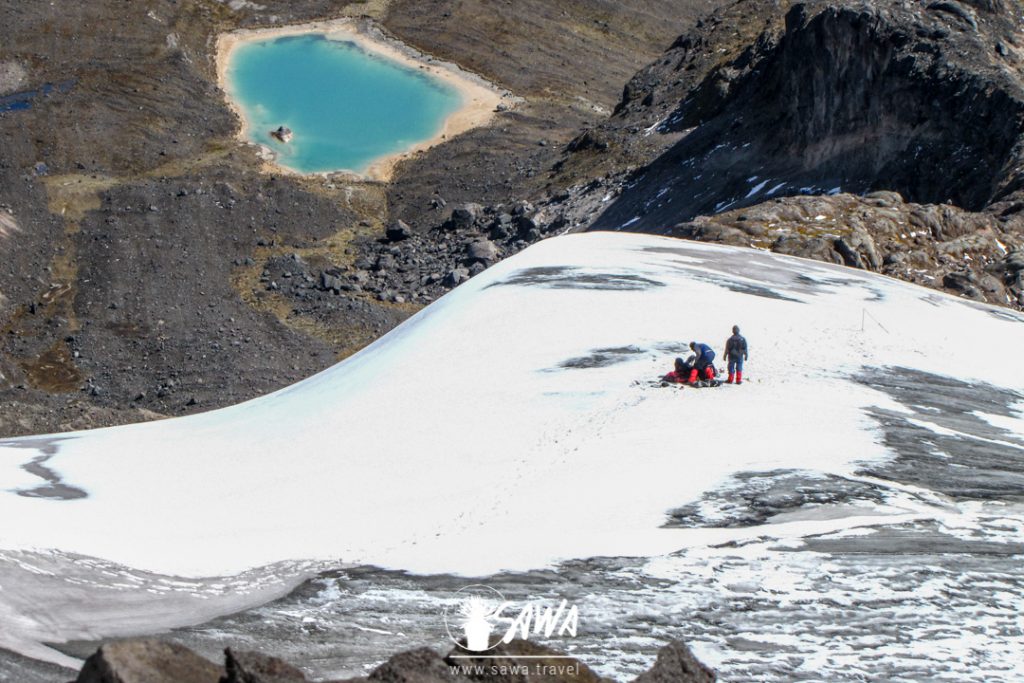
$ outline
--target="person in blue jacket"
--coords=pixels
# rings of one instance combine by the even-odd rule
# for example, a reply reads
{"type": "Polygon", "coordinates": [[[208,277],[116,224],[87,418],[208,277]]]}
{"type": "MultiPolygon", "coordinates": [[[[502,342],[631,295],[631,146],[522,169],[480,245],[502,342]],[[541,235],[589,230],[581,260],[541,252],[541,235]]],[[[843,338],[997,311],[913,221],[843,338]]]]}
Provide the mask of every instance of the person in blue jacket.
{"type": "Polygon", "coordinates": [[[692,384],[697,383],[699,376],[708,381],[714,379],[715,375],[713,364],[715,353],[709,345],[702,343],[694,342],[689,343],[690,349],[694,352],[695,356],[693,367],[690,374],[689,383],[692,384]]]}
{"type": "Polygon", "coordinates": [[[748,358],[748,345],[746,340],[740,333],[740,328],[737,326],[732,326],[733,335],[726,341],[724,356],[728,364],[728,378],[725,383],[731,383],[742,384],[743,380],[743,364],[748,358]]]}

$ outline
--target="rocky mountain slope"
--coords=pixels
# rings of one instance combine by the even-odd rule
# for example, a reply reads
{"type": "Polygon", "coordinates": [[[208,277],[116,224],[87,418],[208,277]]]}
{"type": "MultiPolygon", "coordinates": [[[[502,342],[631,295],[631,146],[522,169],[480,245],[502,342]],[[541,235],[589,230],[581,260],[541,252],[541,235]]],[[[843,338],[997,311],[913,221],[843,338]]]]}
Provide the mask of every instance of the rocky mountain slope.
{"type": "Polygon", "coordinates": [[[615,228],[639,214],[635,229],[654,229],[695,216],[753,204],[772,196],[824,193],[836,187],[855,193],[883,190],[898,192],[909,201],[928,204],[949,202],[974,212],[999,203],[1005,208],[1024,194],[1024,8],[1017,2],[897,2],[813,2],[778,6],[742,1],[708,20],[713,25],[680,37],[671,49],[629,83],[614,118],[616,127],[655,127],[656,135],[681,134],[681,138],[644,169],[644,181],[618,199],[594,225],[615,228]],[[670,197],[658,200],[656,195],[667,187],[670,197]],[[737,41],[745,27],[752,39],[737,41]]]}
{"type": "MultiPolygon", "coordinates": [[[[428,281],[454,284],[539,239],[564,232],[591,229],[640,231],[768,249],[873,270],[977,299],[1018,308],[1024,305],[1024,12],[1017,0],[992,3],[821,2],[783,3],[740,0],[703,17],[660,57],[629,80],[612,117],[574,137],[548,172],[545,190],[497,205],[462,204],[434,219],[432,233],[376,246],[368,263],[392,262],[428,281]]],[[[380,286],[402,289],[399,281],[380,286]]]]}
{"type": "Polygon", "coordinates": [[[965,349],[1015,348],[1024,342],[1024,315],[859,270],[762,251],[639,234],[593,232],[546,239],[480,273],[357,354],[315,376],[256,400],[201,414],[107,429],[0,440],[0,585],[0,648],[66,666],[94,651],[97,640],[166,632],[207,657],[233,642],[255,643],[329,680],[364,670],[409,643],[446,643],[443,609],[466,583],[486,583],[514,602],[561,597],[579,606],[580,628],[571,651],[611,677],[630,678],[650,666],[660,642],[681,638],[726,678],[742,680],[862,680],[865,670],[887,680],[930,680],[955,670],[965,680],[997,680],[1016,668],[1024,538],[1021,484],[1024,479],[1024,363],[962,363],[965,349]],[[657,382],[693,338],[719,346],[739,322],[752,350],[743,386],[678,389],[657,382]],[[950,641],[949,632],[975,634],[950,641]]]}
{"type": "Polygon", "coordinates": [[[576,188],[573,196],[550,207],[590,229],[626,229],[751,245],[881,271],[1002,305],[1021,306],[1024,300],[1020,279],[1024,230],[1024,7],[1017,0],[969,2],[854,2],[766,3],[744,0],[710,15],[628,83],[614,116],[576,139],[558,168],[564,176],[610,169],[614,177],[576,188]],[[833,198],[839,192],[859,194],[885,192],[868,199],[833,198]]]}
{"type": "Polygon", "coordinates": [[[0,417],[0,433],[14,434],[120,422],[192,412],[257,395],[316,371],[358,349],[443,292],[539,239],[569,231],[619,228],[754,246],[872,269],[1000,305],[1021,306],[1024,49],[1021,0],[914,3],[894,0],[791,3],[743,0],[715,7],[702,3],[502,2],[220,3],[209,0],[169,3],[134,3],[130,34],[113,34],[105,21],[110,5],[94,2],[59,16],[20,2],[0,9],[18,35],[0,55],[5,93],[0,233],[10,264],[0,275],[0,391],[8,408],[0,417]],[[525,98],[496,121],[407,161],[389,185],[265,176],[250,151],[233,143],[234,120],[212,83],[212,38],[218,31],[345,14],[366,15],[426,52],[459,62],[525,98]]]}
{"type": "Polygon", "coordinates": [[[127,422],[199,411],[260,395],[327,367],[381,335],[443,290],[439,285],[416,298],[421,281],[369,288],[319,286],[323,273],[360,272],[353,262],[377,247],[392,214],[424,230],[459,201],[499,202],[537,192],[561,145],[611,111],[623,80],[664,48],[705,3],[696,0],[650,1],[631,9],[599,0],[560,3],[557,12],[544,2],[485,3],[317,0],[244,2],[208,0],[97,1],[65,7],[12,1],[0,3],[4,39],[0,45],[0,251],[0,434],[17,434],[127,422]],[[428,53],[461,61],[524,98],[520,106],[497,117],[495,125],[456,139],[409,162],[391,185],[263,175],[256,154],[233,140],[238,125],[214,79],[215,37],[222,31],[340,16],[367,16],[428,53]],[[525,27],[551,47],[541,50],[522,38],[525,27]]]}

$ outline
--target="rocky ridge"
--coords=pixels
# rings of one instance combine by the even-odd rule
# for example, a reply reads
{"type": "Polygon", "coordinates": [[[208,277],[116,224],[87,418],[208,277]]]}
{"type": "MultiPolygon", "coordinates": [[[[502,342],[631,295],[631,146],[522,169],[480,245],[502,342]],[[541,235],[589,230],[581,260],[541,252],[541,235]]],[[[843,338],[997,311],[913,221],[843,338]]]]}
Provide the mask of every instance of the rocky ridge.
{"type": "Polygon", "coordinates": [[[1023,305],[1020,272],[1024,225],[1024,7],[1017,0],[915,3],[901,1],[776,3],[742,0],[707,15],[627,84],[613,117],[574,138],[552,169],[552,186],[539,207],[571,229],[629,230],[756,247],[874,270],[979,300],[1014,307],[1023,305]]]}
{"type": "Polygon", "coordinates": [[[844,193],[832,196],[780,198],[744,209],[737,209],[712,216],[702,216],[672,227],[673,234],[690,239],[759,248],[874,271],[929,287],[941,288],[976,300],[1024,308],[1024,213],[1008,214],[968,212],[951,205],[924,205],[907,202],[897,193],[881,191],[859,196],[844,193]]]}
{"type": "Polygon", "coordinates": [[[854,194],[887,189],[922,204],[951,202],[972,212],[1018,199],[1024,187],[1024,9],[1017,0],[924,3],[899,0],[785,3],[744,0],[709,16],[627,84],[615,117],[585,135],[658,138],[664,145],[637,175],[637,180],[594,225],[614,228],[639,215],[633,230],[655,229],[699,215],[755,204],[771,196],[822,194],[836,186],[854,194]]]}

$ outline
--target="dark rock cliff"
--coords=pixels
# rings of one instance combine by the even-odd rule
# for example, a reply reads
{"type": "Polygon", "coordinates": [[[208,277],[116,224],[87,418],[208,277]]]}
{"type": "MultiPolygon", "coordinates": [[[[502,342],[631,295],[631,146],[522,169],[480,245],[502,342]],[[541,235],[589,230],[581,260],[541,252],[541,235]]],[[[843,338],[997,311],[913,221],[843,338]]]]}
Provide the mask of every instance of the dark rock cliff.
{"type": "Polygon", "coordinates": [[[1024,289],[1019,266],[1024,247],[1024,7],[1019,0],[907,2],[903,0],[806,2],[740,0],[703,18],[656,61],[631,78],[612,117],[574,138],[552,171],[548,198],[535,204],[548,221],[572,230],[601,229],[638,231],[762,248],[874,270],[979,300],[1017,307],[1024,305],[1024,289]]]}
{"type": "MultiPolygon", "coordinates": [[[[757,203],[773,196],[890,190],[918,203],[948,202],[973,211],[1018,197],[1024,189],[1024,81],[1020,6],[1014,0],[971,5],[951,2],[807,3],[775,11],[776,18],[734,58],[709,68],[703,78],[687,89],[676,74],[700,66],[707,53],[727,49],[718,45],[736,34],[725,30],[682,37],[657,64],[640,73],[627,87],[617,115],[623,122],[653,118],[657,134],[684,134],[680,140],[637,174],[632,186],[593,224],[596,228],[616,228],[639,216],[629,229],[657,231],[681,220],[757,203]]],[[[751,1],[733,7],[750,6],[750,18],[764,15],[751,1]]]]}

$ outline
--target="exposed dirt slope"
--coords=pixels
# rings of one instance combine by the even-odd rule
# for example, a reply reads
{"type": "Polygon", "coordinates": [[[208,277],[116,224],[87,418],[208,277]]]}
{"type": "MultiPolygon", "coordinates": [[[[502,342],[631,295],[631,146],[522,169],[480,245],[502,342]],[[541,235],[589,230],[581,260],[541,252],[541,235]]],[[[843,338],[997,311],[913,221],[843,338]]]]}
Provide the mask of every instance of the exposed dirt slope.
{"type": "Polygon", "coordinates": [[[373,265],[391,215],[407,217],[417,232],[444,218],[460,199],[502,201],[539,191],[559,146],[608,114],[622,81],[668,45],[703,1],[644,2],[636,13],[604,0],[578,0],[558,8],[539,2],[496,3],[305,0],[263,0],[258,3],[209,0],[113,0],[57,5],[6,0],[0,11],[0,254],[0,435],[61,430],[188,413],[251,398],[310,375],[376,338],[445,289],[437,282],[418,297],[401,273],[375,274],[366,288],[358,279],[373,265]],[[501,114],[493,126],[447,142],[407,163],[393,186],[266,176],[253,152],[233,140],[238,124],[214,83],[215,35],[234,28],[278,25],[343,15],[371,16],[424,51],[462,63],[526,97],[517,110],[501,114]],[[405,296],[391,290],[396,276],[405,296]]]}

